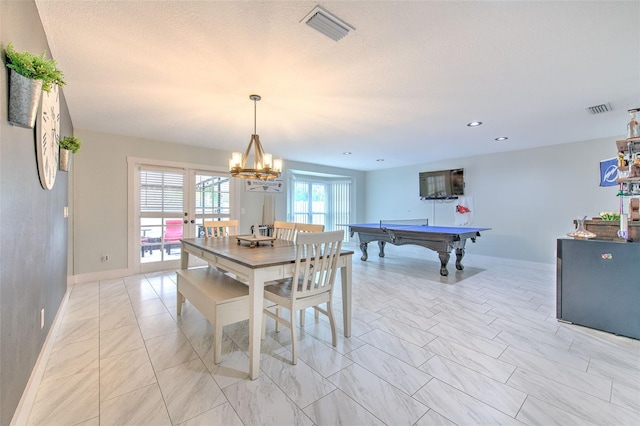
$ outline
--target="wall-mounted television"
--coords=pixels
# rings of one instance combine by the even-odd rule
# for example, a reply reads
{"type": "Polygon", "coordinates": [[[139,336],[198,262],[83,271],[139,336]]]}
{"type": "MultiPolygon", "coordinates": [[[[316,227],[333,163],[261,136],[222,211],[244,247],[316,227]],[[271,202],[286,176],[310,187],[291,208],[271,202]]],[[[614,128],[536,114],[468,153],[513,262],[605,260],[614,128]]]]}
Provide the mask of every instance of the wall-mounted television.
{"type": "Polygon", "coordinates": [[[454,199],[464,194],[464,168],[455,169],[432,171],[419,172],[419,189],[421,199],[454,199]]]}

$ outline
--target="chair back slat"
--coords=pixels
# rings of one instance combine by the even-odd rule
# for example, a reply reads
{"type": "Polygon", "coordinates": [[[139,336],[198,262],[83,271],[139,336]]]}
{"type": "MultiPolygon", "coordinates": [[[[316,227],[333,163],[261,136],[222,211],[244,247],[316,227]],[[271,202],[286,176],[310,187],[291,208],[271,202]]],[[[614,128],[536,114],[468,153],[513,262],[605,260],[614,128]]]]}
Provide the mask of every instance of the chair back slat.
{"type": "Polygon", "coordinates": [[[302,233],[297,236],[296,247],[296,261],[293,282],[299,285],[292,285],[292,298],[298,298],[312,296],[318,293],[332,291],[335,280],[338,259],[344,236],[344,231],[334,231],[332,232],[302,233]]]}
{"type": "Polygon", "coordinates": [[[319,232],[323,232],[324,230],[324,225],[320,224],[312,224],[300,223],[296,223],[295,226],[295,234],[294,241],[298,234],[303,233],[314,232],[312,233],[319,232]]]}
{"type": "Polygon", "coordinates": [[[285,240],[290,241],[294,241],[295,237],[295,230],[296,224],[291,222],[279,221],[274,221],[273,230],[273,236],[277,239],[285,240]]]}
{"type": "Polygon", "coordinates": [[[205,232],[205,238],[213,238],[231,236],[238,235],[238,220],[228,220],[226,221],[204,221],[203,225],[205,232]]]}

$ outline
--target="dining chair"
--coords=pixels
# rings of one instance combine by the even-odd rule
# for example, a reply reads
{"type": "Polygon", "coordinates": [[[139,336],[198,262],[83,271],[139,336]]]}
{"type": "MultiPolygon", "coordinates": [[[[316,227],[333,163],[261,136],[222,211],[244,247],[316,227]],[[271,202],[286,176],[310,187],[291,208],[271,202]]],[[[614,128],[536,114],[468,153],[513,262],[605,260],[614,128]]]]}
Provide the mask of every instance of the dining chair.
{"type": "MultiPolygon", "coordinates": [[[[213,238],[226,237],[238,235],[238,220],[227,220],[225,221],[204,221],[203,226],[205,234],[205,238],[213,238]]],[[[228,272],[218,267],[218,270],[224,273],[228,272]]],[[[233,275],[234,278],[240,278],[233,275]]]]}
{"type": "MultiPolygon", "coordinates": [[[[295,226],[295,231],[294,242],[299,233],[310,232],[324,232],[324,225],[320,224],[316,224],[296,223],[295,226]]],[[[306,313],[304,308],[300,312],[300,325],[303,326],[305,325],[305,319],[306,313]]],[[[315,313],[315,317],[317,318],[319,317],[319,313],[316,309],[315,313]]]]}
{"type": "Polygon", "coordinates": [[[264,294],[265,300],[273,304],[263,310],[264,315],[271,317],[276,321],[276,331],[279,332],[278,324],[283,324],[291,330],[292,346],[292,365],[297,364],[296,312],[300,310],[311,307],[328,316],[332,334],[332,346],[337,346],[337,339],[336,328],[332,305],[333,286],[335,281],[338,260],[344,235],[344,231],[333,231],[316,233],[301,233],[298,237],[296,243],[296,256],[294,273],[292,278],[265,283],[264,294]],[[282,308],[289,310],[289,318],[279,316],[282,308]],[[319,307],[326,302],[326,309],[319,307]]]}
{"type": "Polygon", "coordinates": [[[171,219],[166,221],[165,225],[165,229],[163,237],[164,243],[164,247],[167,255],[171,255],[171,249],[175,246],[180,246],[180,241],[183,237],[183,219],[177,219],[173,220],[171,219]]]}
{"type": "Polygon", "coordinates": [[[274,221],[273,230],[273,237],[283,240],[294,241],[295,237],[295,232],[296,224],[292,222],[278,221],[274,221]]]}
{"type": "Polygon", "coordinates": [[[226,236],[233,236],[238,235],[238,220],[228,220],[224,221],[204,221],[203,225],[205,233],[205,238],[212,238],[226,236]]]}
{"type": "Polygon", "coordinates": [[[295,229],[296,233],[297,236],[298,233],[305,232],[324,232],[324,225],[318,224],[317,224],[296,223],[295,229]]]}

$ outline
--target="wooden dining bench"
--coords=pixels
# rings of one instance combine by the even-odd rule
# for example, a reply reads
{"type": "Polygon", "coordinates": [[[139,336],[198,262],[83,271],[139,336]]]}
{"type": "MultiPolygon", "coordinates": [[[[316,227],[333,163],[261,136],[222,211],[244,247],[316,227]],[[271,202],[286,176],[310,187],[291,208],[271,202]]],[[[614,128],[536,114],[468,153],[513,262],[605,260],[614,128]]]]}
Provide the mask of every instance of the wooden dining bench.
{"type": "Polygon", "coordinates": [[[206,267],[202,268],[177,270],[177,315],[180,315],[185,298],[203,315],[210,321],[214,329],[214,363],[219,364],[221,360],[222,337],[223,327],[229,324],[249,319],[249,287],[230,277],[213,267],[206,267]]]}

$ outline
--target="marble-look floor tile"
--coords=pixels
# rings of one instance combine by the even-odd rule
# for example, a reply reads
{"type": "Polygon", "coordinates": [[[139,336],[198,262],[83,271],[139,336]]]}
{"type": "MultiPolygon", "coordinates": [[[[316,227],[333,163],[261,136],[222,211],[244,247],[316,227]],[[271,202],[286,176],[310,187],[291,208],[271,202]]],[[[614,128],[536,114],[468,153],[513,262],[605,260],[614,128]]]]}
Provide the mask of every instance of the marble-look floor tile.
{"type": "Polygon", "coordinates": [[[134,425],[139,426],[170,426],[171,424],[163,399],[157,384],[154,384],[107,400],[103,400],[100,405],[100,426],[106,426],[134,425]]]}
{"type": "Polygon", "coordinates": [[[132,301],[132,307],[137,318],[148,316],[152,316],[166,313],[168,312],[166,307],[159,298],[153,298],[137,301],[136,300],[132,301]]]}
{"type": "Polygon", "coordinates": [[[169,313],[161,313],[163,314],[138,318],[138,323],[144,339],[147,340],[156,337],[180,331],[178,326],[169,313]]]}
{"type": "Polygon", "coordinates": [[[433,352],[427,349],[401,339],[393,335],[376,329],[361,336],[360,340],[387,353],[388,354],[413,366],[417,367],[423,364],[427,360],[433,356],[433,352]]]}
{"type": "Polygon", "coordinates": [[[158,298],[157,294],[151,285],[147,282],[141,282],[134,285],[130,284],[126,286],[129,297],[132,302],[137,301],[137,302],[152,299],[158,298]]]}
{"type": "MultiPolygon", "coordinates": [[[[308,316],[304,328],[304,332],[309,334],[318,340],[327,344],[332,345],[332,335],[330,326],[328,322],[317,320],[311,316],[308,316]]],[[[349,338],[345,338],[341,324],[336,323],[337,344],[334,349],[341,354],[345,354],[364,345],[366,343],[357,337],[353,336],[349,338]]]]}
{"type": "Polygon", "coordinates": [[[99,317],[99,300],[97,295],[93,297],[85,298],[69,299],[66,306],[62,322],[86,320],[91,318],[95,318],[99,317]]]}
{"type": "Polygon", "coordinates": [[[179,424],[179,426],[244,426],[242,422],[231,405],[227,402],[222,404],[179,424]]]}
{"type": "Polygon", "coordinates": [[[105,358],[145,347],[141,334],[137,325],[127,325],[127,326],[105,330],[100,333],[100,359],[105,358]]]}
{"type": "Polygon", "coordinates": [[[568,351],[574,339],[557,335],[553,332],[534,327],[516,322],[504,320],[505,319],[498,319],[492,323],[492,327],[494,327],[521,336],[527,339],[533,340],[564,349],[568,351]]]}
{"type": "Polygon", "coordinates": [[[426,345],[425,348],[440,356],[449,360],[465,366],[484,375],[500,382],[505,383],[515,369],[514,365],[489,356],[442,337],[438,338],[426,345]]]}
{"type": "Polygon", "coordinates": [[[385,424],[357,403],[343,392],[338,389],[327,395],[305,408],[304,411],[316,425],[321,426],[350,425],[360,425],[383,426],[385,424]]]}
{"type": "Polygon", "coordinates": [[[270,356],[264,356],[261,360],[260,366],[261,372],[269,376],[273,382],[292,400],[300,407],[305,407],[329,393],[335,390],[335,386],[328,381],[319,373],[300,360],[294,366],[290,362],[291,355],[287,350],[282,354],[285,360],[270,356]]]}
{"type": "Polygon", "coordinates": [[[105,358],[100,360],[100,397],[101,401],[113,398],[147,386],[156,383],[156,378],[147,353],[146,349],[137,349],[131,351],[105,358]]]}
{"type": "Polygon", "coordinates": [[[436,355],[424,364],[421,369],[442,382],[447,384],[461,391],[510,416],[515,417],[522,404],[526,398],[526,394],[468,368],[440,356],[436,355]]]}
{"type": "MultiPolygon", "coordinates": [[[[303,361],[321,374],[326,377],[352,364],[351,360],[337,352],[332,347],[325,344],[310,336],[305,336],[298,340],[297,352],[298,359],[303,361]]],[[[292,348],[288,346],[289,351],[292,348]]]]}
{"type": "Polygon", "coordinates": [[[489,339],[494,339],[501,330],[490,325],[485,325],[484,323],[476,322],[472,319],[454,315],[448,312],[440,312],[431,318],[442,324],[446,324],[466,331],[477,336],[489,339]]]}
{"type": "Polygon", "coordinates": [[[99,320],[97,316],[93,318],[83,319],[71,321],[61,322],[60,327],[58,330],[55,341],[55,346],[63,346],[68,344],[90,339],[95,339],[99,337],[99,320]]]}
{"type": "MultiPolygon", "coordinates": [[[[575,338],[570,349],[571,352],[578,353],[593,359],[607,361],[615,360],[615,364],[636,372],[640,372],[640,339],[638,345],[634,347],[627,347],[624,345],[617,345],[599,340],[593,340],[586,342],[580,338],[575,338]]],[[[629,339],[622,338],[624,343],[629,339]]]]}
{"type": "Polygon", "coordinates": [[[512,347],[510,347],[501,355],[499,359],[523,369],[555,381],[597,397],[604,400],[609,400],[611,392],[612,381],[583,371],[558,364],[543,357],[525,352],[512,347]]]}
{"type": "Polygon", "coordinates": [[[194,349],[202,359],[212,348],[213,344],[213,327],[209,321],[205,319],[194,321],[183,322],[179,319],[177,322],[178,326],[182,332],[189,341],[194,349]]]}
{"type": "Polygon", "coordinates": [[[199,357],[181,331],[176,332],[146,340],[145,343],[153,368],[157,372],[185,363],[199,357]]]}
{"type": "Polygon", "coordinates": [[[224,394],[244,424],[251,425],[314,425],[310,418],[268,378],[262,375],[257,379],[252,381],[248,380],[238,382],[223,389],[224,394]]]}
{"type": "Polygon", "coordinates": [[[385,317],[401,322],[413,327],[423,330],[427,330],[438,323],[436,320],[423,316],[405,311],[400,308],[388,307],[377,312],[385,317]]]}
{"type": "Polygon", "coordinates": [[[158,382],[166,404],[172,423],[176,424],[190,419],[226,402],[223,394],[200,359],[196,359],[186,363],[161,371],[157,373],[158,382]]]}
{"type": "Polygon", "coordinates": [[[212,346],[202,359],[204,364],[210,372],[219,387],[223,389],[242,380],[246,380],[249,376],[249,358],[247,352],[241,350],[231,339],[224,337],[222,345],[222,359],[219,365],[214,365],[213,350],[212,346]]]}
{"type": "Polygon", "coordinates": [[[42,379],[43,382],[56,380],[82,372],[99,368],[98,338],[95,338],[66,345],[54,347],[50,355],[42,379]]]}
{"type": "Polygon", "coordinates": [[[131,307],[131,302],[127,293],[124,291],[120,293],[111,294],[103,296],[101,292],[99,305],[101,314],[108,312],[112,310],[124,307],[131,307]]]}
{"type": "Polygon", "coordinates": [[[430,409],[423,417],[416,422],[414,426],[457,426],[456,423],[449,420],[432,409],[430,409]]]}
{"type": "Polygon", "coordinates": [[[123,306],[104,312],[100,314],[100,331],[101,331],[128,326],[137,326],[137,323],[135,315],[131,305],[123,306]]]}
{"type": "Polygon", "coordinates": [[[437,379],[433,379],[415,394],[414,398],[421,402],[441,415],[459,425],[521,425],[522,423],[500,411],[437,379]]]}
{"type": "Polygon", "coordinates": [[[596,375],[613,381],[615,383],[619,383],[637,390],[640,391],[640,374],[637,370],[631,369],[624,365],[620,365],[614,357],[611,361],[607,361],[600,359],[591,358],[587,371],[590,374],[596,375]]]}
{"type": "Polygon", "coordinates": [[[428,330],[436,336],[442,337],[455,342],[463,346],[494,358],[497,358],[508,346],[507,344],[488,339],[478,336],[463,329],[456,328],[449,325],[440,323],[428,330]]]}
{"type": "Polygon", "coordinates": [[[409,395],[414,393],[431,379],[432,376],[376,348],[369,345],[366,345],[348,354],[348,357],[358,364],[382,379],[409,395]]]}
{"type": "Polygon", "coordinates": [[[518,368],[506,384],[510,386],[577,416],[597,424],[622,425],[640,424],[640,413],[623,408],[551,380],[518,368]]]}
{"type": "Polygon", "coordinates": [[[502,331],[495,340],[529,353],[547,358],[561,364],[585,371],[589,362],[589,358],[578,353],[573,353],[559,347],[536,341],[520,335],[509,332],[502,331]]]}
{"type": "Polygon", "coordinates": [[[574,425],[595,426],[596,424],[561,409],[553,405],[544,402],[535,397],[529,396],[523,405],[516,418],[526,424],[534,426],[559,426],[574,425]]]}
{"type": "Polygon", "coordinates": [[[39,387],[36,398],[27,422],[29,426],[68,425],[72,425],[95,418],[99,415],[99,372],[98,367],[90,370],[85,370],[79,373],[56,380],[44,382],[39,387]]]}
{"type": "Polygon", "coordinates": [[[343,392],[385,423],[396,425],[412,425],[428,411],[428,407],[422,404],[362,367],[354,364],[329,377],[329,380],[343,392]]]}
{"type": "Polygon", "coordinates": [[[446,300],[429,310],[433,311],[437,311],[433,318],[434,320],[451,315],[473,323],[489,326],[496,319],[496,315],[485,313],[492,308],[489,306],[476,304],[469,302],[463,303],[450,301],[446,298],[440,297],[439,300],[441,299],[446,300]],[[440,317],[437,316],[441,313],[440,317]]]}
{"type": "Polygon", "coordinates": [[[380,330],[396,336],[411,343],[421,346],[425,345],[436,337],[435,335],[427,331],[417,328],[409,326],[404,323],[394,319],[383,317],[376,320],[371,323],[372,326],[380,330]]]}
{"type": "Polygon", "coordinates": [[[638,409],[640,398],[640,341],[555,320],[555,266],[472,255],[465,258],[466,269],[454,281],[438,280],[439,263],[433,260],[433,274],[423,267],[426,249],[404,246],[393,256],[369,262],[353,262],[352,338],[343,338],[340,283],[335,283],[334,304],[338,335],[338,348],[332,348],[327,317],[307,311],[305,328],[299,329],[299,366],[290,365],[291,338],[288,329],[276,334],[271,321],[261,347],[261,371],[259,381],[248,380],[248,321],[224,327],[222,364],[213,365],[212,326],[187,302],[180,318],[175,315],[175,271],[163,271],[71,286],[56,336],[52,336],[51,370],[69,376],[41,382],[31,413],[29,424],[98,426],[129,415],[127,405],[140,409],[160,397],[182,424],[229,425],[268,423],[299,424],[402,424],[404,420],[417,426],[515,423],[514,419],[494,407],[513,413],[515,404],[480,386],[489,382],[501,391],[528,392],[516,419],[531,425],[640,424],[638,409]],[[390,383],[412,391],[410,370],[389,368],[403,363],[439,374],[410,397],[390,383]],[[99,368],[74,374],[72,369],[86,367],[87,352],[76,351],[83,340],[98,339],[99,368]],[[179,398],[208,386],[215,401],[200,402],[194,395],[196,409],[179,398]],[[248,407],[242,418],[221,393],[227,389],[248,407]],[[161,343],[167,335],[179,336],[180,330],[188,341],[180,344],[165,353],[161,343]],[[182,348],[192,346],[192,361],[163,369],[184,360],[182,348]],[[136,405],[133,397],[155,387],[155,392],[136,405]],[[73,360],[66,364],[55,357],[64,347],[73,360]],[[167,382],[160,391],[153,366],[167,382]],[[420,410],[402,405],[421,400],[420,410]],[[335,379],[342,378],[346,393],[339,389],[335,379]],[[461,391],[441,381],[448,380],[466,391],[461,391]],[[378,402],[378,386],[387,392],[378,402]],[[274,393],[274,398],[257,394],[253,392],[274,393]],[[489,338],[494,329],[501,332],[496,338],[489,338]],[[506,388],[490,381],[506,382],[506,388]],[[145,329],[146,347],[140,329],[145,329]]]}
{"type": "Polygon", "coordinates": [[[611,398],[611,402],[616,405],[620,406],[636,411],[640,412],[640,390],[636,387],[632,387],[628,386],[618,383],[614,383],[612,389],[611,398]]]}

